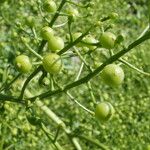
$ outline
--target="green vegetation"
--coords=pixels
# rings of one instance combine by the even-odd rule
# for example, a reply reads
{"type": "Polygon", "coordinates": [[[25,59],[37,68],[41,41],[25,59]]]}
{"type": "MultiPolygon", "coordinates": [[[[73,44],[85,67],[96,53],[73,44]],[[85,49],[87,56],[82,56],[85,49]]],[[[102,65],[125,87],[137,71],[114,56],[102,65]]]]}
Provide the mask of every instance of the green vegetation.
{"type": "Polygon", "coordinates": [[[150,52],[149,48],[150,42],[150,29],[149,23],[150,21],[149,0],[78,0],[33,0],[29,1],[19,0],[1,0],[0,3],[0,100],[0,150],[71,150],[150,150],[150,106],[150,52]]]}

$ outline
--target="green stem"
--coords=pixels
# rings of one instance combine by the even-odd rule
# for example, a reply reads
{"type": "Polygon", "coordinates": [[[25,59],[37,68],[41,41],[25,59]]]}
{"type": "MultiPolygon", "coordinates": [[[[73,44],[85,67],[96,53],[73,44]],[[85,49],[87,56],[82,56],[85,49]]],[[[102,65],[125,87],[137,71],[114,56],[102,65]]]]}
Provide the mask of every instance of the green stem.
{"type": "Polygon", "coordinates": [[[39,85],[42,85],[43,83],[43,79],[47,76],[47,72],[43,69],[42,71],[42,75],[40,77],[38,81],[39,85]]]}
{"type": "MultiPolygon", "coordinates": [[[[144,72],[144,71],[139,69],[131,64],[125,60],[121,58],[118,59],[118,60],[132,69],[133,69],[138,72],[144,75],[149,76],[150,76],[150,73],[144,72]]],[[[114,54],[112,50],[110,50],[112,56],[114,54]]]]}
{"type": "Polygon", "coordinates": [[[56,134],[53,141],[55,143],[57,140],[60,130],[60,126],[58,126],[57,129],[56,134]]]}
{"type": "Polygon", "coordinates": [[[67,24],[68,22],[67,20],[66,22],[56,25],[53,26],[53,28],[58,28],[63,26],[67,24]]]}
{"type": "Polygon", "coordinates": [[[51,75],[50,82],[50,87],[51,91],[54,90],[55,90],[54,84],[53,75],[51,75]]]}
{"type": "Polygon", "coordinates": [[[72,141],[76,148],[76,150],[82,150],[82,149],[76,137],[74,137],[73,136],[72,141]]]}
{"type": "Polygon", "coordinates": [[[34,71],[26,80],[21,90],[21,95],[20,93],[19,99],[21,99],[22,100],[25,90],[28,84],[33,78],[36,74],[37,74],[42,70],[42,66],[40,66],[35,70],[34,71]]]}
{"type": "Polygon", "coordinates": [[[72,100],[79,106],[84,110],[92,115],[96,114],[95,113],[84,106],[80,103],[67,91],[66,93],[70,98],[72,100]]]}
{"type": "Polygon", "coordinates": [[[31,28],[31,29],[36,40],[38,40],[37,34],[34,27],[31,28]]]}
{"type": "Polygon", "coordinates": [[[108,26],[104,28],[104,32],[105,32],[112,28],[112,25],[108,25],[108,26]]]}
{"type": "Polygon", "coordinates": [[[76,53],[85,65],[89,70],[91,73],[92,71],[92,70],[88,63],[86,61],[83,57],[75,46],[73,47],[76,53]]]}
{"type": "Polygon", "coordinates": [[[84,63],[82,62],[78,73],[75,79],[75,81],[79,80],[79,78],[83,69],[84,65],[84,63]]]}
{"type": "Polygon", "coordinates": [[[59,14],[59,16],[65,16],[69,17],[70,15],[66,13],[62,13],[58,12],[59,14]]]}
{"type": "Polygon", "coordinates": [[[62,1],[59,6],[57,11],[56,12],[54,16],[49,24],[50,27],[52,27],[54,23],[59,16],[59,13],[66,2],[66,0],[62,0],[62,1]]]}
{"type": "MultiPolygon", "coordinates": [[[[68,91],[65,91],[65,92],[69,97],[72,101],[73,101],[80,107],[84,110],[91,114],[92,115],[94,115],[94,112],[90,110],[77,101],[68,91]]],[[[57,87],[61,89],[61,86],[56,82],[54,78],[53,79],[53,80],[57,87]]]]}
{"type": "Polygon", "coordinates": [[[90,43],[82,41],[80,42],[87,45],[88,45],[100,47],[101,47],[103,46],[99,43],[101,42],[90,43]]]}
{"type": "Polygon", "coordinates": [[[142,37],[150,28],[149,24],[148,24],[143,31],[138,38],[138,39],[142,37]]]}
{"type": "Polygon", "coordinates": [[[87,83],[88,90],[89,89],[92,100],[95,105],[96,103],[96,101],[93,93],[92,88],[90,81],[87,83]]]}
{"type": "Polygon", "coordinates": [[[46,43],[46,40],[42,40],[42,41],[38,49],[38,53],[42,53],[41,52],[43,49],[46,43]]]}
{"type": "Polygon", "coordinates": [[[22,37],[21,39],[22,41],[29,51],[32,53],[41,60],[44,58],[40,55],[27,44],[23,39],[22,37]]]}
{"type": "Polygon", "coordinates": [[[118,60],[129,67],[142,74],[150,77],[150,73],[144,72],[144,71],[139,69],[128,62],[124,60],[121,58],[119,59],[118,60]]]}
{"type": "Polygon", "coordinates": [[[42,61],[38,61],[40,62],[32,62],[32,65],[36,65],[34,66],[38,65],[42,65],[42,61]]]}
{"type": "Polygon", "coordinates": [[[7,101],[14,102],[22,104],[24,104],[24,101],[20,100],[17,100],[19,99],[12,96],[6,95],[0,93],[0,101],[7,101]]]}
{"type": "Polygon", "coordinates": [[[33,35],[28,32],[21,26],[18,27],[17,25],[17,29],[18,29],[23,32],[31,38],[35,38],[34,35],[33,35]]]}
{"type": "Polygon", "coordinates": [[[0,90],[0,92],[4,90],[8,90],[13,83],[23,74],[19,73],[11,82],[7,84],[2,86],[0,90]]]}
{"type": "Polygon", "coordinates": [[[43,13],[41,9],[40,3],[38,1],[37,3],[39,11],[40,14],[43,19],[44,20],[48,23],[49,23],[48,19],[43,15],[43,13]]]}
{"type": "Polygon", "coordinates": [[[69,44],[60,51],[57,53],[60,55],[64,53],[72,47],[79,43],[90,31],[91,30],[92,30],[95,25],[92,25],[88,30],[79,37],[74,41],[73,42],[69,44]]]}
{"type": "Polygon", "coordinates": [[[6,95],[0,93],[0,101],[3,100],[9,100],[7,101],[11,100],[9,101],[14,100],[14,101],[18,99],[12,96],[6,95]]]}
{"type": "Polygon", "coordinates": [[[103,150],[109,150],[109,148],[104,145],[105,144],[99,143],[99,141],[90,137],[82,135],[77,135],[78,137],[90,142],[97,146],[103,150]]]}
{"type": "Polygon", "coordinates": [[[52,135],[47,132],[45,128],[47,128],[43,125],[45,124],[42,124],[41,127],[42,130],[45,134],[55,147],[57,150],[63,150],[63,149],[58,142],[53,142],[52,135]]]}
{"type": "Polygon", "coordinates": [[[69,16],[68,21],[68,27],[70,38],[70,42],[74,41],[73,40],[71,30],[72,18],[71,20],[69,16]]]}

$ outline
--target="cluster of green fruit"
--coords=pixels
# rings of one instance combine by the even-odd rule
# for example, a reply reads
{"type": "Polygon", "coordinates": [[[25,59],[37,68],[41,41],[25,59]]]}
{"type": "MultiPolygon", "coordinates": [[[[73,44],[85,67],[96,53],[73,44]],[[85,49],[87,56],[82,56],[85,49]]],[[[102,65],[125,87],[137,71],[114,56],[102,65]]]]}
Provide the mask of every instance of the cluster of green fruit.
{"type": "MultiPolygon", "coordinates": [[[[60,71],[62,67],[62,62],[60,56],[54,53],[50,53],[46,55],[45,55],[42,60],[42,63],[45,70],[50,73],[54,74],[60,72],[60,71]]],[[[31,61],[30,60],[28,56],[24,55],[20,55],[16,57],[15,61],[15,65],[19,72],[23,73],[27,73],[31,71],[32,67],[31,61]]]]}
{"type": "MultiPolygon", "coordinates": [[[[43,57],[42,62],[44,69],[48,72],[53,74],[58,73],[59,73],[62,67],[62,64],[61,57],[54,52],[61,50],[64,46],[64,41],[59,37],[54,36],[54,32],[52,28],[48,27],[44,27],[41,32],[41,34],[44,40],[47,40],[49,49],[53,52],[51,53],[49,53],[44,56],[43,57]]],[[[27,73],[31,71],[32,67],[32,65],[30,61],[28,56],[24,55],[20,55],[16,57],[15,63],[18,70],[22,73],[27,73]]]]}
{"type": "MultiPolygon", "coordinates": [[[[122,83],[124,79],[124,72],[122,68],[118,65],[114,64],[109,64],[102,70],[101,75],[102,80],[108,85],[112,87],[116,87],[122,84],[122,83]]],[[[115,111],[114,110],[113,106],[110,103],[106,102],[102,102],[98,104],[97,105],[95,110],[95,114],[98,119],[102,121],[106,121],[110,119],[113,115],[115,111]]],[[[114,48],[116,39],[116,36],[113,34],[109,32],[104,32],[100,37],[100,42],[103,48],[110,49],[114,48]]]]}
{"type": "Polygon", "coordinates": [[[48,43],[48,48],[53,52],[51,53],[50,53],[43,57],[43,61],[42,59],[44,69],[48,72],[53,74],[58,73],[59,73],[62,67],[62,61],[60,56],[56,54],[56,52],[62,50],[64,47],[64,43],[63,39],[59,37],[54,35],[54,32],[52,28],[48,27],[44,27],[41,32],[42,37],[45,41],[46,39],[48,43]]]}
{"type": "MultiPolygon", "coordinates": [[[[57,54],[56,53],[64,48],[64,42],[61,38],[54,35],[54,33],[53,29],[47,26],[43,28],[42,27],[41,34],[42,38],[47,41],[48,45],[48,47],[51,51],[53,53],[49,53],[44,56],[43,55],[42,62],[43,68],[48,72],[52,74],[58,74],[60,71],[62,67],[62,62],[61,57],[57,54]]],[[[115,87],[121,85],[124,79],[124,72],[122,68],[118,65],[114,64],[108,64],[102,71],[100,75],[103,81],[108,85],[112,87],[115,87]]],[[[114,113],[114,109],[112,105],[110,103],[106,102],[102,102],[98,104],[97,105],[95,111],[95,115],[99,120],[104,121],[109,120],[112,116],[114,113]]],[[[15,63],[17,68],[20,72],[25,73],[30,72],[32,65],[27,55],[21,55],[16,57],[15,63]]],[[[115,35],[109,32],[104,32],[100,37],[99,43],[100,42],[103,48],[110,49],[114,48],[116,39],[115,35]]],[[[98,42],[94,37],[90,36],[87,36],[76,45],[80,46],[84,46],[86,45],[89,49],[93,50],[97,47],[94,45],[89,45],[91,44],[95,44],[98,42]]],[[[75,33],[73,36],[73,40],[75,40],[80,37],[83,33],[75,33]]]]}
{"type": "Polygon", "coordinates": [[[56,52],[64,48],[64,43],[63,39],[59,37],[54,35],[54,30],[51,28],[47,26],[43,28],[41,32],[41,35],[44,40],[47,40],[48,44],[48,48],[53,52],[56,52]]]}

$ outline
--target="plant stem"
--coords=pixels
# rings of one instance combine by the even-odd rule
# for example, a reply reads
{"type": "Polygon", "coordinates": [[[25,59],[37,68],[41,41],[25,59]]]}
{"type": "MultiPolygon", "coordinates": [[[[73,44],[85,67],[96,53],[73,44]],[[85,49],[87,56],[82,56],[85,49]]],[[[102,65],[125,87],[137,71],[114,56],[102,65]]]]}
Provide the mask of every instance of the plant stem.
{"type": "Polygon", "coordinates": [[[70,42],[74,41],[73,40],[71,30],[72,21],[69,16],[68,21],[68,27],[70,39],[70,42]]]}
{"type": "MultiPolygon", "coordinates": [[[[90,110],[77,101],[68,91],[65,91],[65,92],[69,97],[72,101],[73,101],[80,107],[84,110],[91,114],[92,115],[94,115],[94,112],[90,110]]],[[[61,86],[56,82],[54,78],[53,79],[53,80],[57,87],[61,89],[61,86]]]]}
{"type": "Polygon", "coordinates": [[[77,135],[78,137],[90,142],[96,145],[103,150],[108,150],[110,149],[103,144],[98,142],[100,141],[98,141],[98,140],[90,138],[90,137],[82,135],[77,135]]]}
{"type": "Polygon", "coordinates": [[[42,130],[45,134],[55,147],[57,150],[64,150],[60,145],[58,142],[53,142],[53,140],[51,136],[46,130],[45,128],[47,128],[43,125],[45,124],[42,124],[41,127],[42,130]]]}
{"type": "Polygon", "coordinates": [[[79,80],[79,78],[83,69],[84,65],[84,63],[82,62],[78,73],[75,79],[75,81],[79,80]]]}
{"type": "Polygon", "coordinates": [[[73,136],[72,141],[74,144],[76,148],[76,150],[82,150],[81,146],[80,146],[79,142],[78,142],[76,137],[74,137],[73,136]]]}
{"type": "Polygon", "coordinates": [[[21,38],[21,39],[24,44],[28,49],[28,50],[41,60],[44,58],[40,55],[34,50],[21,38]]]}
{"type": "MultiPolygon", "coordinates": [[[[121,58],[120,58],[117,60],[126,65],[132,69],[133,69],[138,72],[144,75],[149,76],[150,76],[150,73],[144,72],[144,71],[139,69],[131,64],[125,60],[121,58]]],[[[111,52],[111,55],[115,54],[112,52],[114,51],[109,51],[111,52]]]]}
{"type": "Polygon", "coordinates": [[[69,44],[60,51],[57,53],[60,55],[64,53],[72,47],[76,45],[78,43],[88,34],[91,29],[94,29],[92,28],[96,25],[92,25],[88,30],[79,37],[74,41],[73,42],[69,44]]]}
{"type": "Polygon", "coordinates": [[[58,126],[57,129],[56,134],[53,141],[55,143],[57,140],[59,134],[60,128],[60,126],[58,126]]]}
{"type": "Polygon", "coordinates": [[[87,83],[87,86],[89,90],[93,103],[96,104],[96,102],[92,89],[90,81],[87,83]]]}
{"type": "Polygon", "coordinates": [[[148,24],[143,31],[138,38],[138,39],[142,37],[150,28],[149,24],[148,24]]]}
{"type": "Polygon", "coordinates": [[[12,96],[6,95],[0,93],[0,101],[7,101],[14,102],[22,104],[24,104],[24,101],[20,100],[17,100],[19,99],[12,96]]]}
{"type": "Polygon", "coordinates": [[[80,103],[67,91],[66,93],[70,98],[72,100],[84,110],[92,115],[94,115],[94,112],[88,109],[80,103]]]}
{"type": "Polygon", "coordinates": [[[36,41],[37,43],[38,41],[38,37],[34,27],[31,28],[33,34],[36,41]]]}
{"type": "Polygon", "coordinates": [[[21,99],[22,101],[24,93],[26,88],[28,84],[33,78],[36,74],[37,74],[42,70],[42,66],[40,65],[31,75],[27,78],[21,90],[21,91],[20,95],[18,99],[21,99]]]}
{"type": "Polygon", "coordinates": [[[92,71],[92,70],[88,63],[86,61],[84,57],[83,59],[83,57],[75,46],[73,47],[76,53],[79,57],[81,60],[89,70],[91,73],[92,71]]]}
{"type": "Polygon", "coordinates": [[[150,77],[150,73],[144,72],[144,71],[139,69],[128,62],[126,61],[121,58],[119,59],[118,60],[132,69],[133,69],[138,72],[142,74],[150,77]]]}
{"type": "Polygon", "coordinates": [[[66,22],[56,25],[53,26],[53,28],[58,28],[63,26],[67,24],[68,22],[67,20],[66,22]]]}
{"type": "Polygon", "coordinates": [[[59,16],[59,13],[66,2],[66,0],[62,0],[62,1],[59,6],[57,11],[56,12],[54,16],[49,24],[50,27],[52,27],[54,23],[59,16]]]}
{"type": "Polygon", "coordinates": [[[0,92],[4,90],[8,90],[13,83],[23,74],[19,73],[11,82],[7,84],[2,86],[0,90],[0,92]]]}

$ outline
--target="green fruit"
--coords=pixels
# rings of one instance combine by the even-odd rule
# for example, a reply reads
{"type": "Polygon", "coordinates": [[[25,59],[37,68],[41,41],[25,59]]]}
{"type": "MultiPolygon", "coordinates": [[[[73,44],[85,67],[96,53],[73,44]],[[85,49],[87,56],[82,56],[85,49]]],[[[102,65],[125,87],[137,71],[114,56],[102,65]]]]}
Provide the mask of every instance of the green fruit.
{"type": "Polygon", "coordinates": [[[41,31],[41,35],[44,40],[48,40],[52,37],[54,36],[54,32],[53,29],[47,26],[46,26],[44,27],[43,27],[41,31]]]}
{"type": "Polygon", "coordinates": [[[51,37],[48,41],[48,46],[50,50],[56,52],[54,51],[58,51],[64,48],[64,43],[63,39],[57,36],[53,37],[55,36],[51,36],[51,37]]]}
{"type": "Polygon", "coordinates": [[[30,27],[34,27],[36,23],[35,18],[32,16],[27,16],[26,19],[26,25],[28,25],[30,27]]]}
{"type": "Polygon", "coordinates": [[[88,36],[86,37],[81,41],[83,41],[85,46],[89,48],[91,50],[93,50],[97,47],[89,44],[96,44],[98,41],[92,36],[88,36]]]}
{"type": "Polygon", "coordinates": [[[104,48],[110,49],[114,48],[115,44],[116,36],[113,34],[109,32],[105,32],[101,35],[100,40],[100,42],[104,48]]]}
{"type": "Polygon", "coordinates": [[[43,8],[46,12],[52,13],[56,12],[57,8],[56,3],[52,0],[47,0],[45,3],[44,1],[43,8]]]}
{"type": "Polygon", "coordinates": [[[67,10],[68,16],[69,14],[70,18],[71,16],[74,21],[79,15],[79,14],[78,10],[70,6],[67,10]]]}
{"type": "Polygon", "coordinates": [[[98,120],[103,121],[108,121],[113,115],[115,111],[112,105],[108,102],[102,102],[98,104],[97,105],[95,111],[95,115],[98,120]]]}
{"type": "Polygon", "coordinates": [[[43,57],[42,63],[45,70],[50,73],[55,74],[59,73],[61,71],[62,65],[62,61],[60,56],[54,53],[50,53],[46,55],[43,57]]]}
{"type": "Polygon", "coordinates": [[[100,75],[101,75],[101,77],[106,84],[113,87],[118,86],[123,82],[124,78],[124,72],[120,66],[114,64],[110,64],[106,66],[102,71],[100,75]]]}
{"type": "Polygon", "coordinates": [[[19,72],[23,73],[27,73],[30,72],[31,68],[32,70],[32,65],[30,61],[28,56],[24,55],[20,55],[16,57],[15,61],[15,65],[19,72]]]}

